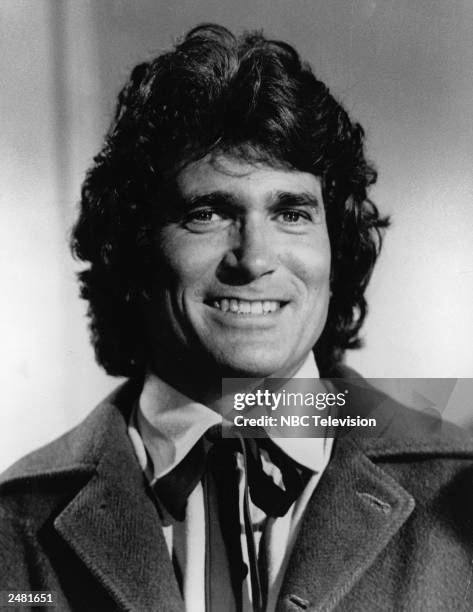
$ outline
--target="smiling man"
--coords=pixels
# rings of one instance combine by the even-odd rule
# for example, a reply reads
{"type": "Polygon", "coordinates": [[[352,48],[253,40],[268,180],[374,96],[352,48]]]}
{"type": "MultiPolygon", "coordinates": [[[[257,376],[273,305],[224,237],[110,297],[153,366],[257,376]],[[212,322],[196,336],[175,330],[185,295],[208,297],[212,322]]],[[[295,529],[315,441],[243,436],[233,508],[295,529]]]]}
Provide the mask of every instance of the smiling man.
{"type": "Polygon", "coordinates": [[[90,328],[97,359],[109,374],[129,378],[74,430],[17,463],[4,474],[0,487],[0,590],[20,596],[12,602],[52,601],[61,610],[109,610],[215,612],[434,610],[470,609],[473,444],[466,435],[406,409],[360,382],[359,376],[342,365],[344,350],[357,348],[366,310],[365,291],[381,245],[381,231],[387,224],[367,195],[377,175],[365,157],[363,132],[290,46],[253,32],[237,38],[224,28],[212,25],[196,27],[171,51],[136,67],[119,97],[116,114],[104,144],[83,184],[80,214],[71,238],[74,254],[89,265],[80,274],[82,297],[89,301],[90,328]],[[222,397],[222,378],[309,380],[350,391],[349,413],[389,413],[372,437],[324,429],[316,438],[272,438],[268,430],[255,437],[227,436],[222,397]]]}

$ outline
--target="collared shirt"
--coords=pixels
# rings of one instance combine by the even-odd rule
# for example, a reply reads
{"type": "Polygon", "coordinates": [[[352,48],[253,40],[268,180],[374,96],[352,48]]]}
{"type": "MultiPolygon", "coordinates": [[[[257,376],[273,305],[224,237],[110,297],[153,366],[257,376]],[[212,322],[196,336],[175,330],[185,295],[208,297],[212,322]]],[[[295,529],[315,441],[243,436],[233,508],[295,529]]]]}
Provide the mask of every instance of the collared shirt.
{"type": "MultiPolygon", "coordinates": [[[[223,422],[220,414],[182,394],[154,374],[149,373],[146,378],[137,408],[130,421],[129,434],[140,464],[151,484],[172,470],[187,454],[195,444],[210,427],[223,422]]],[[[304,511],[311,496],[315,489],[330,458],[333,438],[271,438],[289,457],[314,472],[301,495],[282,518],[267,517],[259,508],[251,504],[252,523],[264,527],[267,564],[268,603],[267,612],[273,612],[282,581],[304,511]]],[[[163,527],[165,537],[171,557],[175,556],[177,551],[183,577],[183,596],[187,612],[204,612],[206,599],[205,588],[205,512],[203,489],[200,482],[188,498],[185,521],[172,523],[163,527]]],[[[309,353],[305,361],[293,378],[319,378],[318,371],[313,354],[309,353]]],[[[243,586],[243,610],[251,610],[251,588],[248,578],[243,586]]],[[[240,517],[243,522],[241,509],[243,501],[244,473],[242,462],[237,464],[241,472],[240,485],[240,517]]],[[[242,556],[247,560],[246,541],[242,535],[242,556]]],[[[257,528],[254,536],[258,539],[263,535],[257,528]]],[[[277,470],[272,464],[264,468],[271,473],[271,466],[277,470]]]]}

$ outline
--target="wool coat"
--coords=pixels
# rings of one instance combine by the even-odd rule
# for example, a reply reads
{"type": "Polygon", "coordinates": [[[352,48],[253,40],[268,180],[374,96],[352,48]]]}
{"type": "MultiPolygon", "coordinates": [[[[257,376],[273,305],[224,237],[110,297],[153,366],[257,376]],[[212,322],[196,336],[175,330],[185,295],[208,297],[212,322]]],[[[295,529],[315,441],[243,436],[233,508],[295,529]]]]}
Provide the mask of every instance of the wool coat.
{"type": "MultiPolygon", "coordinates": [[[[355,431],[337,438],[329,464],[306,509],[278,599],[279,612],[378,612],[382,611],[435,612],[473,610],[473,444],[467,433],[409,410],[373,391],[372,398],[360,400],[372,415],[374,405],[388,407],[378,436],[359,436],[355,431]]],[[[127,432],[127,416],[140,391],[140,384],[132,381],[120,387],[71,432],[19,461],[0,477],[0,591],[36,590],[54,592],[58,610],[96,611],[177,612],[185,609],[165,542],[153,495],[137,462],[127,432]]]]}

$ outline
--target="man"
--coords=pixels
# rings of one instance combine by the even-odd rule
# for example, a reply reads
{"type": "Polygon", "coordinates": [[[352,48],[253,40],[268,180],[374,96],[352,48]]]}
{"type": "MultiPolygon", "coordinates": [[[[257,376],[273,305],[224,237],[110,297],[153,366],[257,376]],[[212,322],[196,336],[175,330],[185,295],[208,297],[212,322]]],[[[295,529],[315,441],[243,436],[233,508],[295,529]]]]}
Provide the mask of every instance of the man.
{"type": "MultiPolygon", "coordinates": [[[[135,68],[119,99],[115,120],[83,186],[80,216],[72,234],[73,251],[90,265],[81,274],[82,296],[89,301],[92,337],[98,361],[109,374],[130,378],[73,431],[14,465],[3,477],[1,488],[1,589],[52,592],[60,610],[404,610],[468,609],[471,604],[471,497],[473,445],[467,437],[391,403],[391,414],[375,437],[325,431],[323,437],[299,439],[226,439],[222,432],[222,378],[345,378],[343,384],[356,398],[361,380],[340,364],[345,350],[359,346],[359,332],[366,313],[365,290],[381,245],[381,231],[387,224],[366,194],[377,175],[364,156],[363,132],[289,45],[249,33],[237,39],[223,27],[195,27],[175,49],[135,68]]],[[[389,400],[371,389],[355,402],[355,409],[367,412],[389,400]]]]}

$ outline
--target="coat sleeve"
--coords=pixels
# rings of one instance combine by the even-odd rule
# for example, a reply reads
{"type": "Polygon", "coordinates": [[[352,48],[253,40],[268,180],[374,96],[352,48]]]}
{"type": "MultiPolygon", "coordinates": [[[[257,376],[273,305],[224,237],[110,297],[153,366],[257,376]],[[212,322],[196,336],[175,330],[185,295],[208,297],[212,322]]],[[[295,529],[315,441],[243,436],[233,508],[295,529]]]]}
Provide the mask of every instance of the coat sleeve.
{"type": "Polygon", "coordinates": [[[0,508],[0,591],[41,590],[43,581],[41,575],[41,560],[34,537],[27,520],[20,517],[12,516],[8,509],[0,508]]]}

